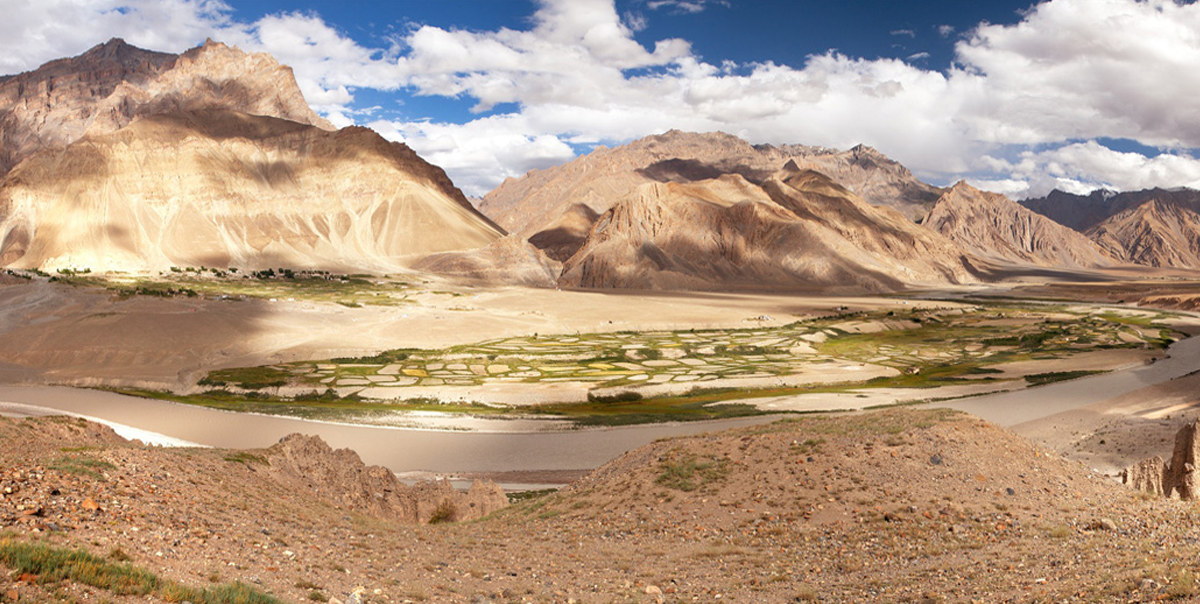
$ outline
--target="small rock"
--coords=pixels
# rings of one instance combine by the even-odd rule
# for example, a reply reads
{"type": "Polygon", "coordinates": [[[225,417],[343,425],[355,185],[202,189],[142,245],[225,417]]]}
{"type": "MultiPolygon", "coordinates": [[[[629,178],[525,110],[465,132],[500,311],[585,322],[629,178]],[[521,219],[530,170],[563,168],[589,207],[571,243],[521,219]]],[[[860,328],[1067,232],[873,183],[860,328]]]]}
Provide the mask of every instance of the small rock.
{"type": "Polygon", "coordinates": [[[1153,580],[1148,578],[1142,580],[1139,589],[1141,591],[1153,591],[1158,588],[1158,584],[1153,580]]]}
{"type": "Polygon", "coordinates": [[[1010,496],[1015,496],[1016,492],[1013,488],[1009,487],[1010,488],[1006,488],[1006,494],[1010,496]]]}
{"type": "Polygon", "coordinates": [[[363,596],[366,591],[365,587],[360,586],[355,589],[349,596],[347,599],[346,604],[363,604],[363,596]]]}
{"type": "Polygon", "coordinates": [[[85,510],[94,511],[98,511],[100,508],[99,504],[93,499],[89,497],[80,503],[80,507],[85,510]]]}
{"type": "Polygon", "coordinates": [[[929,462],[933,465],[942,465],[944,460],[940,454],[935,454],[930,457],[929,462]]]}
{"type": "Polygon", "coordinates": [[[662,591],[658,586],[654,585],[648,585],[645,589],[645,593],[653,597],[658,604],[662,604],[666,601],[662,591]]]}
{"type": "Polygon", "coordinates": [[[1092,528],[1096,530],[1114,531],[1118,529],[1115,522],[1107,518],[1101,518],[1093,523],[1092,528]]]}

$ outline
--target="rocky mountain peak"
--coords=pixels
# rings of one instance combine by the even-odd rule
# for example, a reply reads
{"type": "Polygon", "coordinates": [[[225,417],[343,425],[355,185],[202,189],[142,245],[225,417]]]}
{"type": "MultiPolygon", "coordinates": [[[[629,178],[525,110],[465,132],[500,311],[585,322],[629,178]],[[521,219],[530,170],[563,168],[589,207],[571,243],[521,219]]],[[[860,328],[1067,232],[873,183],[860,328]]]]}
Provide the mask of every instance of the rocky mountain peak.
{"type": "Polygon", "coordinates": [[[1115,263],[1115,259],[1081,234],[1054,222],[1023,207],[1002,195],[979,190],[964,181],[959,181],[942,195],[921,223],[939,232],[977,256],[1008,264],[1030,264],[1042,266],[1063,266],[1086,267],[1108,266],[1115,263]]]}
{"type": "Polygon", "coordinates": [[[304,99],[290,69],[265,54],[251,54],[211,40],[180,55],[150,51],[131,46],[118,37],[90,49],[79,56],[49,62],[35,70],[0,79],[0,177],[34,153],[44,149],[60,149],[87,135],[100,135],[116,131],[138,118],[159,113],[216,108],[285,119],[331,130],[333,125],[313,112],[304,99]]]}

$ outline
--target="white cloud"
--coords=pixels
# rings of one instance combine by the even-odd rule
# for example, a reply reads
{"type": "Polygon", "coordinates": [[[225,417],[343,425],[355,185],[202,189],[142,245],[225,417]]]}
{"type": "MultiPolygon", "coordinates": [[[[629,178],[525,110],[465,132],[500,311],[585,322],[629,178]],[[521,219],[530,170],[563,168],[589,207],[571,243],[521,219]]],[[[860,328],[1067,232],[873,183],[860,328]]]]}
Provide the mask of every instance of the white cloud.
{"type": "Polygon", "coordinates": [[[425,159],[447,170],[453,177],[454,182],[468,195],[481,196],[505,178],[519,176],[528,171],[560,164],[575,157],[572,148],[551,134],[529,135],[530,130],[536,130],[521,116],[494,116],[475,120],[464,125],[427,122],[399,122],[380,120],[367,125],[391,140],[406,143],[425,159]]]}
{"type": "Polygon", "coordinates": [[[698,13],[713,5],[725,6],[729,6],[728,1],[724,0],[650,0],[647,4],[648,8],[655,10],[663,9],[665,8],[677,13],[698,13]]]}
{"type": "Polygon", "coordinates": [[[1200,4],[1178,4],[1171,0],[1055,0],[1035,6],[1016,26],[984,25],[957,46],[958,59],[971,73],[980,75],[984,83],[976,100],[965,109],[972,126],[972,136],[985,141],[1029,144],[1098,137],[1129,138],[1151,145],[1169,147],[1200,147],[1200,122],[1186,106],[1190,99],[1200,98],[1200,78],[1190,77],[1200,65],[1200,4]]]}
{"type": "Polygon", "coordinates": [[[39,0],[35,2],[5,2],[3,6],[4,17],[0,21],[0,73],[16,73],[32,69],[50,60],[79,54],[91,47],[113,37],[122,37],[132,44],[151,49],[180,52],[229,26],[229,7],[218,0],[39,0]]]}
{"type": "Polygon", "coordinates": [[[1010,179],[981,183],[980,187],[1018,197],[1043,196],[1055,188],[1076,193],[1084,193],[1100,188],[1120,190],[1136,190],[1157,187],[1186,187],[1200,188],[1200,159],[1181,153],[1165,153],[1151,158],[1139,153],[1114,151],[1092,140],[1043,151],[1024,151],[1014,162],[988,157],[991,169],[1012,175],[1010,179]]]}

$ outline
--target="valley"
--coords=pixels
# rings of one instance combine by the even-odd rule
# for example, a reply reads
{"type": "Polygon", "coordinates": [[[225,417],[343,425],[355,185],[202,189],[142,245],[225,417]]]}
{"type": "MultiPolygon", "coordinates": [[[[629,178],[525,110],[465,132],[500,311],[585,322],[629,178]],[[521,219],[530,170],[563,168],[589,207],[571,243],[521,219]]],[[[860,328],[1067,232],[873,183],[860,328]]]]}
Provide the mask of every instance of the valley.
{"type": "MultiPolygon", "coordinates": [[[[142,49],[117,39],[0,80],[0,601],[386,604],[538,602],[1130,602],[1200,599],[1198,509],[1189,498],[1200,454],[1200,194],[1186,187],[1076,193],[1006,196],[1037,158],[975,158],[976,165],[1012,172],[956,181],[969,164],[955,156],[915,172],[875,147],[853,142],[840,148],[729,134],[626,124],[619,138],[504,133],[502,144],[475,135],[428,137],[446,124],[389,122],[399,114],[380,106],[343,114],[328,103],[360,92],[358,71],[317,84],[274,57],[211,40],[177,54],[142,49]],[[444,168],[430,161],[469,149],[472,162],[444,168]]],[[[645,68],[647,81],[688,66],[643,65],[624,50],[616,75],[645,68]]],[[[480,99],[481,124],[521,103],[480,99]]],[[[591,44],[632,33],[619,23],[584,35],[591,44]]],[[[410,69],[397,36],[393,50],[367,55],[410,69]]],[[[911,83],[872,83],[872,98],[890,98],[911,83]]],[[[1064,177],[1053,182],[1079,192],[1084,183],[1064,177]]],[[[454,30],[443,41],[485,34],[454,30]]]]}

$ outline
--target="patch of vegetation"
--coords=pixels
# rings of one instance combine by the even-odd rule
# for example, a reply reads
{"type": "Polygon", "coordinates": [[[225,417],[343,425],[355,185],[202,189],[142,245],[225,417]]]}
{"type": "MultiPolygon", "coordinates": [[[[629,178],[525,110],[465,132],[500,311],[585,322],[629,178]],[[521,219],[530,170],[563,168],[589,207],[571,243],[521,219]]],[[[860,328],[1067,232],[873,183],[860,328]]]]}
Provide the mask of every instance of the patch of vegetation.
{"type": "Polygon", "coordinates": [[[84,476],[101,481],[105,481],[102,471],[115,469],[116,466],[109,462],[84,456],[64,456],[52,460],[46,464],[47,468],[61,472],[84,476]]]}
{"type": "Polygon", "coordinates": [[[601,394],[593,391],[588,391],[588,402],[599,403],[619,403],[634,402],[643,400],[643,396],[639,393],[634,391],[624,391],[611,394],[601,394]]]}
{"type": "Polygon", "coordinates": [[[257,464],[258,465],[270,465],[268,461],[265,457],[243,451],[238,452],[225,455],[223,459],[228,462],[235,463],[241,463],[247,465],[257,464]]]}
{"type": "Polygon", "coordinates": [[[271,366],[265,367],[255,367],[227,369],[212,371],[204,378],[199,381],[199,385],[206,386],[225,386],[231,384],[246,390],[258,390],[286,385],[291,375],[288,371],[271,366]]]}
{"type": "Polygon", "coordinates": [[[510,504],[516,504],[531,501],[552,495],[557,493],[557,489],[544,489],[540,490],[518,491],[507,493],[506,496],[510,504]]]}
{"type": "Polygon", "coordinates": [[[442,501],[435,510],[427,524],[439,524],[453,522],[456,515],[456,510],[452,502],[448,499],[442,501]]]}
{"type": "Polygon", "coordinates": [[[711,483],[723,480],[729,473],[729,460],[725,458],[711,457],[702,458],[691,454],[682,454],[676,450],[668,459],[660,463],[660,473],[655,480],[656,484],[669,488],[687,492],[693,491],[711,483]]]}
{"type": "Polygon", "coordinates": [[[1025,376],[1025,380],[1032,386],[1037,386],[1062,381],[1071,380],[1106,372],[1102,371],[1090,370],[1075,370],[1073,371],[1067,371],[1033,374],[1025,376]]]}
{"type": "Polygon", "coordinates": [[[153,596],[169,602],[192,602],[196,604],[283,604],[280,600],[239,582],[204,589],[187,586],[161,578],[144,569],[123,562],[112,562],[81,549],[67,549],[43,543],[24,543],[10,536],[0,537],[0,562],[19,574],[26,573],[36,576],[39,583],[50,584],[62,581],[70,581],[105,590],[119,596],[153,596]]]}

